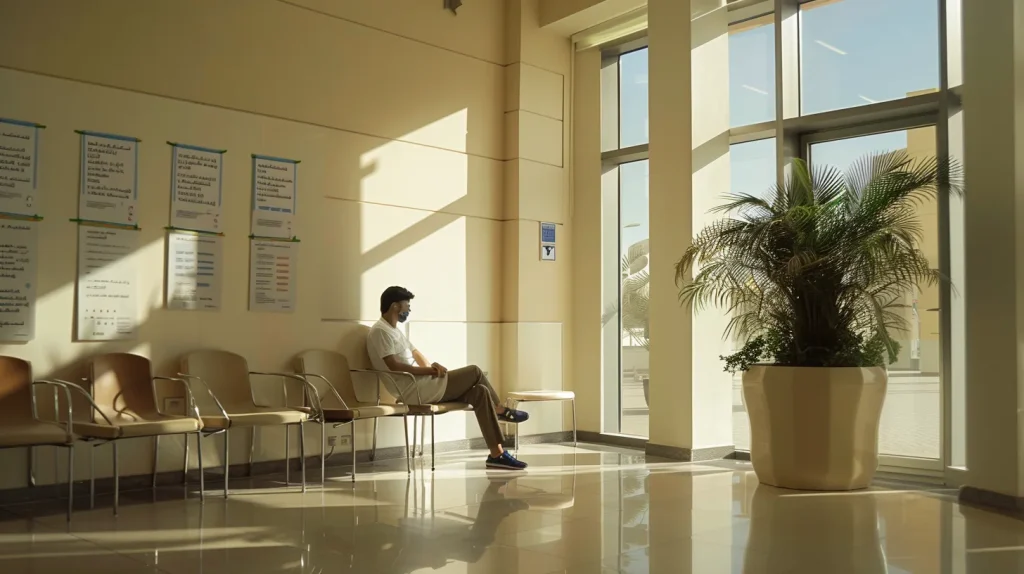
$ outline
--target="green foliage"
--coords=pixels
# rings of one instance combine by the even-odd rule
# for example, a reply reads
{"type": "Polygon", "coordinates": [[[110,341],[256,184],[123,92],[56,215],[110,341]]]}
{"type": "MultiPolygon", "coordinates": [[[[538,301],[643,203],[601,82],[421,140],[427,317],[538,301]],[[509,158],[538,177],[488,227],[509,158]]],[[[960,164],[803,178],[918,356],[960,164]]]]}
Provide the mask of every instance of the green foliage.
{"type": "Polygon", "coordinates": [[[942,189],[959,196],[963,191],[958,167],[937,159],[913,160],[903,151],[868,155],[854,164],[846,175],[831,167],[809,169],[803,161],[794,161],[792,173],[783,186],[773,188],[766,197],[743,194],[729,195],[727,203],[716,211],[726,215],[699,232],[676,266],[676,281],[680,289],[680,299],[698,311],[711,304],[728,310],[731,316],[725,335],[747,341],[737,353],[723,358],[729,371],[744,370],[758,361],[791,366],[848,367],[879,366],[896,361],[900,347],[890,333],[908,329],[900,312],[906,293],[944,280],[918,247],[923,233],[918,213],[921,204],[936,197],[942,189]]]}

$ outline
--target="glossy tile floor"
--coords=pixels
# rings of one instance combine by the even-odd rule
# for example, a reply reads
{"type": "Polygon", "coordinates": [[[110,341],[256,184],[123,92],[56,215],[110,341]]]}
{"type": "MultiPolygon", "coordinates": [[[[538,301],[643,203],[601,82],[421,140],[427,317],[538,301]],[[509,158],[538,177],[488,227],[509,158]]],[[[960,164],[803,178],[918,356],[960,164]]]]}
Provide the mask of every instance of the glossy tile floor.
{"type": "MultiPolygon", "coordinates": [[[[0,574],[68,572],[75,574],[139,572],[245,574],[280,572],[313,573],[588,573],[911,573],[990,574],[1024,572],[1024,521],[956,505],[951,492],[882,485],[869,491],[838,494],[802,493],[759,486],[748,464],[726,461],[698,465],[651,460],[640,454],[597,447],[526,446],[520,455],[532,465],[528,473],[511,474],[483,469],[481,452],[440,456],[436,473],[419,469],[409,478],[402,460],[364,466],[354,486],[343,469],[335,469],[324,490],[315,485],[305,494],[269,478],[232,480],[232,497],[226,501],[213,490],[204,505],[183,487],[148,491],[123,493],[120,517],[113,517],[106,499],[101,509],[77,511],[69,528],[58,504],[9,506],[0,511],[0,574]]],[[[207,488],[220,487],[211,477],[207,488]]]]}

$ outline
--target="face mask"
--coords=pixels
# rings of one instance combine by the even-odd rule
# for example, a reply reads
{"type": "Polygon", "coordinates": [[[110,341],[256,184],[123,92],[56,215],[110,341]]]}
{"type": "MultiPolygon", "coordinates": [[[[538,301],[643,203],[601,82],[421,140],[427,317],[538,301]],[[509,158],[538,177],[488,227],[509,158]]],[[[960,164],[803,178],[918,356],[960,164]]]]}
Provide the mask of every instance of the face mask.
{"type": "Polygon", "coordinates": [[[404,312],[401,312],[398,316],[398,320],[403,323],[407,320],[410,314],[409,310],[404,312]]]}

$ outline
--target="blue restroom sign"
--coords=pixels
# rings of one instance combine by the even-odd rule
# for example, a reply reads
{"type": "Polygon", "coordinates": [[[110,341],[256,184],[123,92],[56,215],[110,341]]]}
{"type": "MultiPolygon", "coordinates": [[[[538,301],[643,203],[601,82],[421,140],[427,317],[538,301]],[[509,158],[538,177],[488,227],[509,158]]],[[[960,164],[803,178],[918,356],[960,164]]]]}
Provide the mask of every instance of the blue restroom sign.
{"type": "Polygon", "coordinates": [[[556,223],[551,223],[543,222],[540,225],[541,229],[540,246],[541,260],[548,261],[554,261],[556,257],[556,223]]]}

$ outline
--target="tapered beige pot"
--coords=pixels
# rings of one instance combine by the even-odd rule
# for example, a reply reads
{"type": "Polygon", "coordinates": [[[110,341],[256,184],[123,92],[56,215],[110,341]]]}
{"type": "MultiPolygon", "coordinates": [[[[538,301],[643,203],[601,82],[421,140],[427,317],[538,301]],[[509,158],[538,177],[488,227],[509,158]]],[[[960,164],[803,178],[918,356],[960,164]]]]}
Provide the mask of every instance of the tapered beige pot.
{"type": "Polygon", "coordinates": [[[832,368],[765,366],[750,367],[743,375],[743,392],[751,428],[751,461],[759,481],[777,487],[805,490],[853,490],[869,487],[878,466],[878,428],[887,386],[887,374],[883,368],[832,368]]]}

